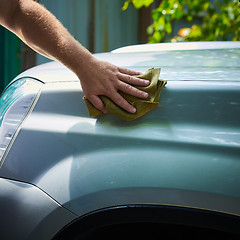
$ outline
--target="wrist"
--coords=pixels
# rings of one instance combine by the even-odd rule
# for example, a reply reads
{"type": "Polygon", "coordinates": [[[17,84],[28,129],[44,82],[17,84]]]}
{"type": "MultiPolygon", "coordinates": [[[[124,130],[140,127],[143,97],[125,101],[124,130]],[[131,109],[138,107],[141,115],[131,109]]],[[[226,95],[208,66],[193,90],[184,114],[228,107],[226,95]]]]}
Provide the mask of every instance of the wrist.
{"type": "Polygon", "coordinates": [[[84,79],[84,76],[88,75],[93,69],[96,64],[97,60],[91,53],[86,50],[86,51],[80,58],[79,56],[77,57],[78,61],[76,61],[76,65],[74,70],[73,68],[73,72],[78,76],[80,80],[84,79]]]}

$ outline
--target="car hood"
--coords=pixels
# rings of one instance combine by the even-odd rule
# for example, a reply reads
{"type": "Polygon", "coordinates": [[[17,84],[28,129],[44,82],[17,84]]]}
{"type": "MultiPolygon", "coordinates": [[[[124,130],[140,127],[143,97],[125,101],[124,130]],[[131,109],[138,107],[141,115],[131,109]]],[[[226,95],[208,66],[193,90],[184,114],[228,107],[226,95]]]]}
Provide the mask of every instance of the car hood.
{"type": "Polygon", "coordinates": [[[239,61],[240,49],[215,50],[130,53],[106,53],[94,55],[99,59],[143,72],[151,67],[162,67],[161,78],[168,80],[168,84],[162,91],[158,108],[140,119],[129,123],[108,115],[97,118],[90,118],[82,99],[83,94],[77,77],[59,63],[52,62],[32,69],[23,73],[19,77],[27,76],[39,79],[45,83],[40,97],[32,113],[27,117],[0,170],[0,176],[34,184],[39,187],[60,203],[73,212],[80,215],[95,209],[124,204],[159,203],[181,205],[204,208],[240,214],[239,202],[240,196],[239,186],[240,182],[240,130],[239,126],[240,118],[240,65],[239,61]],[[227,197],[232,204],[225,204],[225,199],[218,201],[216,196],[227,197]],[[206,193],[208,197],[199,196],[195,193],[206,193]],[[191,196],[185,192],[192,192],[191,196]]]}
{"type": "MultiPolygon", "coordinates": [[[[123,53],[105,53],[95,54],[95,57],[101,60],[107,61],[118,66],[120,66],[143,72],[152,67],[162,67],[161,78],[169,81],[188,80],[226,81],[240,81],[240,68],[239,70],[240,61],[239,57],[240,53],[240,49],[212,49],[210,50],[187,50],[183,51],[179,50],[173,51],[149,52],[123,53]]],[[[17,78],[29,76],[39,79],[45,83],[56,82],[79,81],[75,74],[61,64],[56,62],[51,62],[33,68],[22,73],[17,78]]]]}

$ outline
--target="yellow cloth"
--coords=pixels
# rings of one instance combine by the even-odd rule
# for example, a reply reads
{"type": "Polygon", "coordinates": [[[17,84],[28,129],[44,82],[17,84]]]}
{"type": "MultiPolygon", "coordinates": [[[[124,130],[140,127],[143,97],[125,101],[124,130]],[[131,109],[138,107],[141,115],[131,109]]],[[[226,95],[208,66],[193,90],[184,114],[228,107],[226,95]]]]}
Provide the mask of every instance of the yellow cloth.
{"type": "MultiPolygon", "coordinates": [[[[151,68],[145,73],[137,77],[151,81],[149,86],[145,87],[135,87],[148,93],[149,95],[147,99],[143,99],[136,97],[132,96],[121,91],[119,92],[123,98],[124,98],[132,105],[136,108],[136,112],[133,114],[126,111],[117,105],[111,100],[105,96],[99,96],[104,103],[106,109],[109,114],[116,116],[127,121],[131,121],[136,119],[144,115],[158,106],[158,102],[162,88],[166,85],[167,81],[159,79],[161,68],[151,68]]],[[[94,107],[88,99],[84,96],[84,100],[88,110],[90,116],[99,116],[104,114],[94,107]]]]}

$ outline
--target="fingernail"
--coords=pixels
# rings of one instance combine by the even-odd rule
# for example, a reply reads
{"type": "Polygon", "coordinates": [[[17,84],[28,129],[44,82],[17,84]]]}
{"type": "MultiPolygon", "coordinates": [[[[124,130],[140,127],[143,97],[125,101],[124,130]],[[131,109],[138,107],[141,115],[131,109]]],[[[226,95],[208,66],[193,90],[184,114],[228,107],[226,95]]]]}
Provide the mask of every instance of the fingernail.
{"type": "Polygon", "coordinates": [[[105,114],[107,114],[107,111],[104,109],[101,111],[105,114]]]}
{"type": "Polygon", "coordinates": [[[130,113],[135,113],[136,112],[136,108],[132,107],[130,111],[132,112],[130,113]]]}
{"type": "Polygon", "coordinates": [[[146,92],[144,92],[143,95],[144,98],[147,98],[148,97],[148,93],[146,92]]]}
{"type": "Polygon", "coordinates": [[[147,85],[151,84],[150,83],[150,81],[146,80],[143,82],[147,85]]]}

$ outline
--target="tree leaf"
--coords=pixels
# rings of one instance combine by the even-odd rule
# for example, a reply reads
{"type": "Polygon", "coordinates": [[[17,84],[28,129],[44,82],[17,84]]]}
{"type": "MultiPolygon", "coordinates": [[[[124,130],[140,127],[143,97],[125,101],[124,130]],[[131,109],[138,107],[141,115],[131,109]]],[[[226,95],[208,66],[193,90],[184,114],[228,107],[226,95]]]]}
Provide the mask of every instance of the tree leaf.
{"type": "Polygon", "coordinates": [[[168,34],[171,34],[172,30],[172,26],[170,22],[167,22],[165,25],[165,29],[168,34]]]}
{"type": "Polygon", "coordinates": [[[123,11],[127,10],[127,9],[129,5],[129,1],[125,1],[123,6],[122,9],[123,11]]]}

